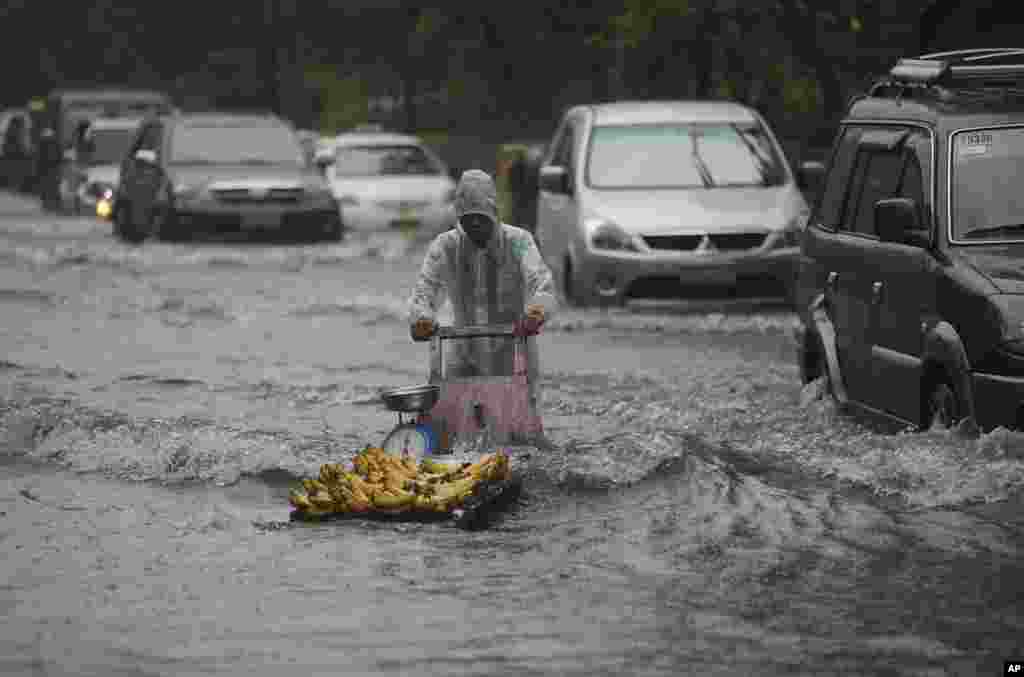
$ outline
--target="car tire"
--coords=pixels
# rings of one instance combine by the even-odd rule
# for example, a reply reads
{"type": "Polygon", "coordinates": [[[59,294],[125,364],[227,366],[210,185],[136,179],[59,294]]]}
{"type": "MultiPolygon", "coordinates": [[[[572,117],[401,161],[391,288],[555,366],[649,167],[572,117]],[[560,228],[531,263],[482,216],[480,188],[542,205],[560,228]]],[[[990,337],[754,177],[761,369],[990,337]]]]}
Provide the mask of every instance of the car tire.
{"type": "Polygon", "coordinates": [[[154,240],[165,242],[178,242],[183,240],[185,235],[178,225],[172,204],[173,200],[169,187],[165,187],[163,197],[151,208],[148,218],[148,233],[154,240]]]}
{"type": "Polygon", "coordinates": [[[561,279],[562,294],[567,304],[572,307],[579,308],[585,308],[593,303],[594,299],[586,293],[581,291],[583,284],[575,274],[573,265],[570,257],[566,256],[563,263],[561,279]]]}
{"type": "Polygon", "coordinates": [[[825,378],[825,390],[828,396],[834,401],[838,402],[833,385],[833,379],[828,364],[824,344],[817,332],[809,331],[804,331],[802,341],[800,370],[802,383],[806,385],[820,378],[825,378]]]}
{"type": "Polygon", "coordinates": [[[121,241],[132,244],[139,244],[145,240],[145,233],[141,232],[132,221],[130,205],[126,205],[120,201],[113,214],[114,232],[115,236],[121,241]]]}
{"type": "Polygon", "coordinates": [[[922,411],[921,430],[930,430],[936,423],[943,428],[950,429],[958,425],[964,417],[961,399],[952,379],[945,370],[936,370],[931,378],[927,379],[922,411]]]}

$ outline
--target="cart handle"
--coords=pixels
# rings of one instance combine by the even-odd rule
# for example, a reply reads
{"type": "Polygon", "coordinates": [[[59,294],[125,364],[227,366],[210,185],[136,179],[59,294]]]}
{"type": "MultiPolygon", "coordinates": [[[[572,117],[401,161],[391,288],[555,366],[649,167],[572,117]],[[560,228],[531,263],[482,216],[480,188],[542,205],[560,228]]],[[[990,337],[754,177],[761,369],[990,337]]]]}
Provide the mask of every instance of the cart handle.
{"type": "Polygon", "coordinates": [[[437,326],[434,336],[440,339],[481,338],[516,337],[513,324],[497,324],[495,325],[472,325],[459,327],[447,326],[437,326]]]}
{"type": "Polygon", "coordinates": [[[525,348],[527,344],[527,336],[517,335],[513,324],[499,324],[497,325],[472,325],[456,327],[446,325],[437,327],[430,341],[430,369],[429,382],[438,383],[443,379],[444,369],[444,352],[441,348],[442,341],[446,339],[481,338],[500,338],[515,337],[513,360],[513,376],[528,376],[528,368],[525,348]]]}

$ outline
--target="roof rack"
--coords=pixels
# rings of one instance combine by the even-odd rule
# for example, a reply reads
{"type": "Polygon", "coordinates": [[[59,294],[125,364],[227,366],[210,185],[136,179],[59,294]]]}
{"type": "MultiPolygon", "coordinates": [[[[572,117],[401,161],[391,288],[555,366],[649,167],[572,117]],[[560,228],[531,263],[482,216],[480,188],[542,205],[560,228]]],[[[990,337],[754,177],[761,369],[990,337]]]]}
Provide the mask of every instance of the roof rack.
{"type": "Polygon", "coordinates": [[[907,59],[900,59],[890,72],[890,77],[893,81],[917,84],[936,84],[975,78],[999,77],[1024,78],[1024,48],[987,48],[935,53],[907,59]]]}
{"type": "Polygon", "coordinates": [[[933,98],[949,100],[958,96],[983,93],[1005,96],[1020,96],[1024,86],[1024,48],[977,48],[925,54],[917,57],[900,59],[886,77],[875,83],[870,89],[869,96],[912,96],[924,94],[933,98]]]}

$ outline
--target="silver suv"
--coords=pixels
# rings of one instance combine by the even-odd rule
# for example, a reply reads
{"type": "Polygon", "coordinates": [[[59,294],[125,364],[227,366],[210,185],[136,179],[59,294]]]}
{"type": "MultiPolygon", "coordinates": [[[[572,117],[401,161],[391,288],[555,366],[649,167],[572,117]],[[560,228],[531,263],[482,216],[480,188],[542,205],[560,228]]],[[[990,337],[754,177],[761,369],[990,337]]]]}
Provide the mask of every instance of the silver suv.
{"type": "Polygon", "coordinates": [[[799,245],[799,235],[807,217],[807,205],[774,134],[756,110],[731,102],[680,101],[676,102],[626,102],[572,107],[563,117],[541,167],[536,234],[541,252],[559,281],[567,301],[578,305],[624,303],[628,298],[677,297],[711,286],[730,289],[751,282],[759,292],[771,287],[775,293],[789,296],[799,245]]]}

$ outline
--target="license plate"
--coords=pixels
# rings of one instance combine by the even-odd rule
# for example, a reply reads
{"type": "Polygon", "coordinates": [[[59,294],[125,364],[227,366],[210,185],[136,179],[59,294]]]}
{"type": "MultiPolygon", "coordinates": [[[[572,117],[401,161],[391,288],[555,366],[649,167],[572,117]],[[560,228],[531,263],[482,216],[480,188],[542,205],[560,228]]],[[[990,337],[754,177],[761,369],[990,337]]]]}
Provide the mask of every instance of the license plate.
{"type": "Polygon", "coordinates": [[[398,221],[407,222],[416,221],[418,216],[416,208],[404,207],[399,210],[398,221]]]}
{"type": "Polygon", "coordinates": [[[406,220],[400,219],[392,220],[390,224],[392,228],[404,230],[413,230],[419,228],[420,224],[420,221],[413,219],[406,220]]]}
{"type": "Polygon", "coordinates": [[[727,270],[684,270],[680,276],[680,282],[685,285],[718,285],[727,286],[736,284],[737,278],[734,272],[727,270]]]}
{"type": "Polygon", "coordinates": [[[248,229],[258,230],[280,228],[281,218],[278,213],[256,213],[243,216],[243,225],[248,229]]]}

